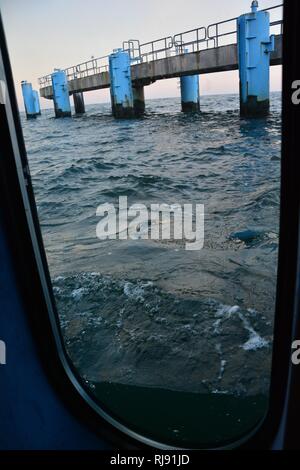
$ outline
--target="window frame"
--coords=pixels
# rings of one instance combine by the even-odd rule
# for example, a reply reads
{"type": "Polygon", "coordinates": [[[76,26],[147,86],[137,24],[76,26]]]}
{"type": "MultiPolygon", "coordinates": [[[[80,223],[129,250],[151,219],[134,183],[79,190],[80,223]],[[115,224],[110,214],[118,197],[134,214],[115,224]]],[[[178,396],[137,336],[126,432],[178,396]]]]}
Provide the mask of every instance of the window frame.
{"type": "MultiPolygon", "coordinates": [[[[41,233],[28,164],[2,22],[0,20],[0,31],[1,53],[7,87],[7,100],[5,105],[0,104],[0,146],[5,149],[0,160],[0,195],[2,203],[1,208],[5,222],[19,287],[22,295],[27,316],[42,365],[52,385],[71,412],[84,422],[101,437],[105,436],[110,442],[119,448],[142,449],[156,448],[167,450],[175,447],[160,443],[139,434],[112,418],[85,389],[66,353],[53,294],[51,280],[41,233]]],[[[299,279],[299,209],[300,205],[299,182],[300,173],[299,162],[300,147],[297,141],[297,130],[300,108],[291,103],[291,82],[296,79],[295,73],[297,69],[297,50],[294,46],[298,38],[296,30],[297,22],[300,18],[300,5],[292,0],[284,0],[283,76],[283,114],[282,137],[280,236],[278,262],[277,290],[269,409],[266,416],[253,432],[226,448],[264,449],[271,448],[279,428],[286,405],[286,396],[288,389],[291,396],[297,396],[295,373],[299,377],[298,368],[291,379],[291,345],[295,332],[295,324],[298,328],[300,338],[299,312],[295,309],[299,279]]],[[[287,421],[292,428],[297,425],[293,422],[290,411],[287,421]]],[[[290,436],[294,435],[289,428],[290,436]]]]}

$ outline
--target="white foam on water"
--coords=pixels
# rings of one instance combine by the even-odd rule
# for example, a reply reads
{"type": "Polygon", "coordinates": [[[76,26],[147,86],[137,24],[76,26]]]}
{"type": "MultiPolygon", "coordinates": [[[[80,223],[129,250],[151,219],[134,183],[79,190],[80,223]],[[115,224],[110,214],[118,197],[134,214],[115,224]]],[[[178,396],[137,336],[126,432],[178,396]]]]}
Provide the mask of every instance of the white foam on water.
{"type": "MultiPolygon", "coordinates": [[[[213,324],[213,332],[216,334],[220,334],[221,330],[221,322],[222,318],[229,318],[233,315],[237,314],[242,323],[245,330],[249,333],[249,337],[247,341],[240,347],[247,351],[254,351],[263,348],[268,347],[269,343],[266,339],[262,338],[254,329],[251,325],[248,319],[242,314],[240,307],[236,305],[232,306],[223,305],[217,310],[216,315],[217,320],[213,324]]],[[[256,317],[257,313],[254,309],[247,309],[247,312],[251,315],[256,317]]]]}
{"type": "Polygon", "coordinates": [[[245,351],[257,350],[266,347],[268,347],[269,344],[268,341],[263,338],[257,333],[253,330],[248,341],[241,346],[245,351]]]}
{"type": "Polygon", "coordinates": [[[220,318],[216,320],[213,324],[213,333],[215,334],[219,334],[220,332],[221,319],[220,318]]]}
{"type": "Polygon", "coordinates": [[[230,393],[230,392],[226,390],[221,390],[215,389],[210,393],[215,394],[220,394],[225,395],[230,393]]]}
{"type": "Polygon", "coordinates": [[[62,289],[61,288],[57,286],[53,286],[53,292],[58,294],[62,292],[62,289]]]}
{"type": "Polygon", "coordinates": [[[217,310],[216,317],[222,317],[224,316],[229,317],[234,314],[238,312],[240,309],[240,307],[236,305],[234,306],[229,306],[223,305],[217,310]]]}
{"type": "Polygon", "coordinates": [[[254,329],[250,324],[248,320],[240,314],[239,315],[244,327],[248,332],[250,336],[249,337],[248,341],[244,343],[244,344],[240,346],[246,351],[251,351],[260,349],[268,346],[269,345],[268,341],[261,337],[254,329]]]}
{"type": "Polygon", "coordinates": [[[71,297],[75,300],[77,301],[81,299],[84,294],[87,290],[86,288],[82,287],[80,288],[74,289],[71,293],[71,297]]]}
{"type": "Polygon", "coordinates": [[[154,286],[152,285],[154,284],[150,281],[148,282],[143,284],[137,285],[132,284],[134,283],[129,282],[125,282],[123,290],[125,295],[129,298],[135,300],[137,300],[143,302],[145,301],[144,295],[145,291],[146,288],[154,286]]]}
{"type": "Polygon", "coordinates": [[[220,370],[218,379],[221,380],[223,376],[225,371],[225,367],[227,363],[227,361],[222,359],[220,365],[220,370]]]}

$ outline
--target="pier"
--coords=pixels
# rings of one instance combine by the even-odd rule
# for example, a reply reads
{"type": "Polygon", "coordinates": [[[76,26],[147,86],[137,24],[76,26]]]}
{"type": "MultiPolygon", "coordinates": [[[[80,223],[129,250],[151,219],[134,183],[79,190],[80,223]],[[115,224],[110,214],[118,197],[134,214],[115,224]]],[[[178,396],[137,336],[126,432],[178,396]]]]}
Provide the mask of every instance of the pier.
{"type": "Polygon", "coordinates": [[[201,75],[205,74],[235,70],[239,70],[240,86],[240,110],[242,116],[251,117],[268,115],[269,109],[269,72],[270,66],[282,64],[282,39],[283,33],[282,4],[263,10],[259,10],[257,0],[251,3],[251,11],[238,17],[141,44],[138,40],[131,39],[123,42],[122,47],[107,55],[81,63],[39,78],[40,96],[53,101],[56,117],[71,116],[70,98],[72,94],[76,113],[84,113],[84,93],[94,90],[109,88],[111,92],[112,114],[117,118],[129,118],[143,114],[145,109],[144,88],[157,81],[176,77],[180,77],[182,112],[199,111],[201,104],[201,75]],[[273,21],[269,17],[275,13],[282,17],[273,21]],[[58,74],[60,78],[59,84],[55,79],[58,74]]]}

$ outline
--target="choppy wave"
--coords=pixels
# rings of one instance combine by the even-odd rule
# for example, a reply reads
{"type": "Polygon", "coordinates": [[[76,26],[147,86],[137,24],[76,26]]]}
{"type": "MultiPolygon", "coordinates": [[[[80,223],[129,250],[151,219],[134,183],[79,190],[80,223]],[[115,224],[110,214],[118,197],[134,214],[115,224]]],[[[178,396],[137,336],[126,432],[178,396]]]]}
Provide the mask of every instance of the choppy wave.
{"type": "Polygon", "coordinates": [[[93,382],[110,382],[207,393],[250,395],[267,392],[269,379],[278,239],[281,121],[280,94],[272,94],[272,113],[267,119],[240,120],[237,96],[214,96],[202,98],[202,113],[193,115],[180,114],[180,102],[177,98],[147,102],[147,114],[143,120],[118,121],[111,118],[108,104],[87,106],[87,115],[65,120],[50,119],[53,113],[47,110],[36,122],[22,120],[39,214],[61,322],[69,354],[83,376],[93,382]],[[96,206],[105,202],[118,204],[118,197],[126,195],[129,203],[160,204],[202,203],[205,207],[205,234],[204,249],[199,253],[187,253],[179,242],[152,242],[136,240],[129,242],[96,240],[96,206]]]}
{"type": "Polygon", "coordinates": [[[240,306],[227,306],[212,298],[193,298],[177,296],[159,289],[153,281],[142,280],[130,281],[96,273],[82,273],[69,276],[60,276],[54,279],[54,290],[69,354],[76,366],[83,376],[94,382],[111,382],[194,392],[206,392],[255,395],[266,391],[268,384],[265,372],[269,366],[272,327],[262,312],[240,306]]]}

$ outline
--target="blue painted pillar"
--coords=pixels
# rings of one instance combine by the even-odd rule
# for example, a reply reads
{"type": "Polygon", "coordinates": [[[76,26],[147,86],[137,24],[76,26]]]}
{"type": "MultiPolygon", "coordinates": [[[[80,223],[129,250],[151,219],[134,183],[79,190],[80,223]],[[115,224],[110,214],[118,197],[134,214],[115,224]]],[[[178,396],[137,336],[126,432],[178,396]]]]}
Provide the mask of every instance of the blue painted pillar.
{"type": "Polygon", "coordinates": [[[240,16],[237,21],[238,41],[239,74],[240,76],[240,111],[242,116],[249,117],[263,116],[268,114],[270,101],[269,94],[270,53],[274,48],[274,36],[270,36],[270,20],[269,13],[264,11],[257,11],[258,7],[258,2],[253,0],[251,8],[251,13],[240,16]]]}
{"type": "MultiPolygon", "coordinates": [[[[200,109],[200,105],[199,82],[199,75],[192,75],[190,76],[186,76],[180,77],[181,99],[182,112],[198,112],[200,109]]],[[[188,49],[184,49],[184,53],[188,53],[188,49]]]]}
{"type": "Polygon", "coordinates": [[[25,110],[27,119],[36,118],[39,113],[40,115],[40,110],[36,110],[38,109],[36,103],[36,96],[37,92],[32,89],[32,84],[27,82],[28,81],[22,81],[21,84],[24,103],[25,110]]]}
{"type": "Polygon", "coordinates": [[[131,118],[135,116],[134,108],[133,91],[131,78],[130,59],[128,52],[125,52],[121,49],[116,49],[109,57],[110,86],[112,110],[113,116],[117,118],[131,118]]]}
{"type": "Polygon", "coordinates": [[[61,70],[55,70],[51,76],[52,80],[53,96],[55,112],[55,115],[57,118],[62,117],[71,117],[71,110],[69,94],[68,85],[67,79],[65,71],[61,70]]]}
{"type": "Polygon", "coordinates": [[[82,92],[78,92],[73,94],[73,98],[75,111],[76,114],[84,114],[85,112],[85,107],[83,94],[82,92]]]}
{"type": "Polygon", "coordinates": [[[33,89],[34,97],[34,103],[36,114],[39,115],[41,114],[40,102],[39,97],[38,91],[34,90],[33,89]]]}
{"type": "Polygon", "coordinates": [[[199,84],[199,75],[193,75],[191,76],[184,76],[180,78],[181,94],[181,104],[183,112],[196,112],[200,110],[199,84]]]}

